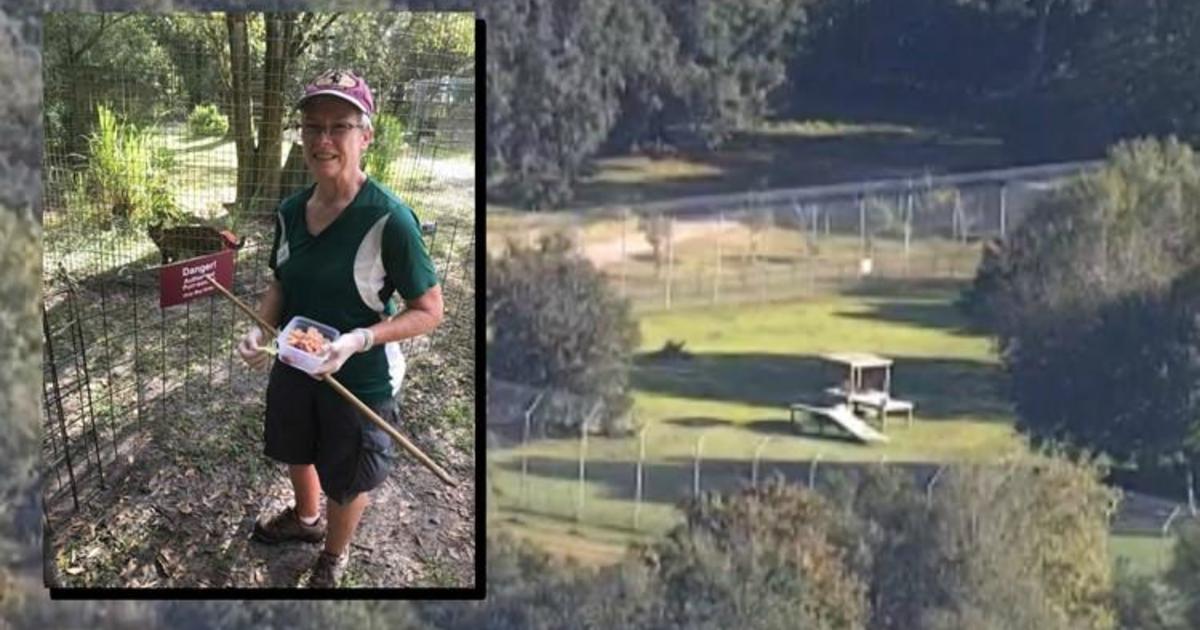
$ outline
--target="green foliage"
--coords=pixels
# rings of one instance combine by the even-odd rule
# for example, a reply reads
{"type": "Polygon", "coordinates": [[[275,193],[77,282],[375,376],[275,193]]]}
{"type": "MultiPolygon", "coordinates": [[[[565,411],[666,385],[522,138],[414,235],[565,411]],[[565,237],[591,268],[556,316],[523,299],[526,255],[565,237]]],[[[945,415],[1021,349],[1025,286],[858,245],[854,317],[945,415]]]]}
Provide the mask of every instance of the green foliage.
{"type": "Polygon", "coordinates": [[[1102,142],[1137,135],[1176,135],[1193,144],[1200,140],[1200,114],[1193,105],[1200,94],[1200,81],[1190,64],[1200,56],[1200,33],[1194,27],[1200,20],[1200,4],[1186,0],[1165,0],[1148,4],[1128,3],[1098,3],[1096,14],[1082,32],[1085,37],[1073,54],[1075,71],[1069,74],[1057,94],[1061,109],[1057,116],[1065,122],[1063,131],[1073,135],[1086,133],[1102,142]]]}
{"type": "Polygon", "coordinates": [[[187,120],[187,127],[190,134],[197,137],[206,136],[222,137],[228,132],[229,126],[228,119],[214,103],[195,105],[187,120]]]}
{"type": "Polygon", "coordinates": [[[489,540],[489,596],[485,602],[458,607],[439,603],[423,608],[424,620],[437,627],[640,628],[865,628],[892,629],[929,628],[1085,628],[1102,630],[1114,627],[1106,528],[1115,497],[1099,481],[1099,469],[1063,459],[1037,458],[999,466],[950,466],[930,494],[915,484],[910,471],[867,468],[837,480],[821,493],[776,480],[724,494],[708,494],[684,506],[686,520],[658,541],[638,546],[617,565],[594,571],[561,564],[510,540],[489,540]]]}
{"type": "Polygon", "coordinates": [[[971,297],[998,337],[1011,378],[1021,427],[1038,440],[1057,440],[1106,452],[1122,461],[1135,460],[1147,466],[1164,465],[1197,452],[1196,427],[1200,406],[1195,401],[1197,366],[1195,355],[1200,333],[1191,318],[1200,293],[1195,281],[1182,281],[1184,271],[1200,267],[1200,169],[1190,148],[1175,141],[1143,140],[1117,145],[1103,171],[1079,179],[1065,191],[1035,208],[1013,235],[981,268],[971,297]]]}
{"type": "Polygon", "coordinates": [[[489,177],[519,205],[534,209],[558,206],[570,201],[573,185],[586,172],[587,162],[606,142],[619,149],[641,141],[712,146],[760,119],[767,112],[767,96],[784,78],[790,43],[804,17],[800,4],[778,0],[758,0],[734,4],[705,2],[672,3],[643,0],[632,2],[554,2],[512,0],[488,5],[484,15],[489,21],[488,85],[489,177]]]}
{"type": "Polygon", "coordinates": [[[1115,579],[1113,594],[1113,604],[1118,617],[1118,627],[1139,630],[1183,630],[1188,627],[1183,624],[1177,593],[1157,577],[1134,574],[1119,567],[1115,579]]]}
{"type": "Polygon", "coordinates": [[[156,608],[161,626],[189,630],[206,630],[210,628],[250,628],[268,630],[343,628],[353,628],[365,630],[410,630],[421,627],[411,607],[405,602],[383,601],[301,601],[279,602],[250,601],[246,602],[196,601],[163,602],[156,608]]]}
{"type": "Polygon", "coordinates": [[[663,2],[659,4],[678,44],[678,81],[664,99],[673,104],[667,124],[677,124],[690,129],[711,146],[725,140],[735,131],[748,128],[768,114],[768,95],[785,80],[787,64],[796,52],[795,43],[803,31],[806,5],[816,3],[781,0],[744,0],[736,3],[689,0],[681,2],[663,2]]]}
{"type": "Polygon", "coordinates": [[[397,117],[387,114],[379,114],[372,119],[374,134],[372,141],[364,157],[364,171],[369,175],[386,183],[391,183],[394,173],[392,166],[397,159],[401,157],[404,150],[404,126],[402,121],[397,117]]]}
{"type": "Polygon", "coordinates": [[[489,48],[487,73],[489,178],[516,198],[519,204],[532,209],[558,206],[569,200],[573,183],[582,173],[585,160],[596,151],[616,120],[621,76],[620,51],[628,45],[617,45],[627,33],[614,22],[628,4],[611,0],[594,1],[509,0],[487,5],[483,14],[489,24],[489,48]]]}
{"type": "Polygon", "coordinates": [[[610,423],[624,416],[630,405],[628,371],[639,336],[628,302],[614,295],[612,288],[590,262],[573,252],[570,241],[561,235],[543,238],[537,248],[526,248],[513,244],[507,256],[487,259],[487,325],[491,333],[488,345],[488,371],[493,376],[533,386],[559,388],[576,395],[598,397],[606,406],[600,421],[610,432],[619,428],[610,423]]]}
{"type": "Polygon", "coordinates": [[[90,103],[107,102],[125,102],[129,118],[143,125],[155,120],[181,91],[180,80],[170,57],[155,35],[156,16],[112,13],[101,15],[72,12],[52,12],[45,17],[45,67],[47,102],[61,100],[67,104],[66,116],[80,126],[70,125],[68,131],[85,136],[94,117],[90,103]]]}
{"type": "Polygon", "coordinates": [[[1006,468],[990,466],[962,466],[948,470],[932,495],[935,535],[945,560],[941,565],[940,584],[952,597],[936,618],[956,623],[939,623],[934,627],[976,627],[1113,628],[1114,618],[1110,603],[1111,563],[1107,553],[1108,522],[1115,505],[1115,494],[1099,481],[1102,471],[1093,466],[1060,458],[1045,457],[1012,464],[1006,468]],[[991,620],[988,624],[973,623],[982,619],[991,620]]]}
{"type": "Polygon", "coordinates": [[[180,88],[179,98],[173,102],[173,113],[182,119],[188,112],[187,108],[212,102],[226,96],[226,86],[229,60],[227,31],[223,16],[219,14],[181,14],[156,16],[147,26],[155,41],[165,52],[171,62],[171,71],[177,78],[180,88]]]}
{"type": "Polygon", "coordinates": [[[488,596],[483,602],[432,602],[422,607],[422,618],[430,627],[450,629],[491,628],[498,630],[577,628],[631,628],[648,627],[642,612],[650,603],[651,597],[637,570],[607,569],[595,572],[559,564],[529,545],[505,536],[489,538],[487,547],[488,596]]]}
{"type": "MultiPolygon", "coordinates": [[[[351,68],[365,78],[372,89],[381,112],[397,113],[388,108],[395,105],[396,94],[403,94],[406,101],[411,98],[410,81],[450,76],[473,77],[474,49],[474,18],[470,12],[383,12],[379,13],[341,13],[313,39],[309,52],[298,59],[295,74],[305,80],[330,67],[351,68]]],[[[312,14],[319,24],[325,24],[334,14],[312,14]]]]}
{"type": "Polygon", "coordinates": [[[843,560],[847,554],[844,514],[823,497],[797,486],[771,482],[727,496],[709,495],[686,506],[686,523],[669,533],[665,539],[647,551],[665,596],[665,615],[675,627],[725,628],[749,625],[756,628],[865,628],[868,608],[865,583],[850,571],[843,560]]]}
{"type": "Polygon", "coordinates": [[[86,170],[79,179],[82,200],[90,211],[89,222],[98,227],[107,228],[122,224],[142,226],[168,219],[177,218],[178,209],[169,185],[170,153],[153,145],[153,135],[150,131],[122,121],[107,107],[100,105],[98,109],[98,126],[88,139],[88,161],[86,170]]]}
{"type": "Polygon", "coordinates": [[[1181,595],[1186,623],[1184,627],[1200,627],[1200,574],[1200,524],[1193,522],[1181,528],[1175,543],[1173,560],[1166,576],[1166,582],[1181,595]]]}
{"type": "Polygon", "coordinates": [[[1025,628],[1112,627],[1108,600],[1109,562],[1104,544],[1113,496],[1098,482],[1099,470],[1065,460],[1049,458],[1015,462],[1005,467],[956,465],[945,469],[934,486],[918,488],[908,472],[874,469],[834,482],[829,498],[851,515],[837,540],[856,576],[867,585],[871,628],[1025,628]]]}

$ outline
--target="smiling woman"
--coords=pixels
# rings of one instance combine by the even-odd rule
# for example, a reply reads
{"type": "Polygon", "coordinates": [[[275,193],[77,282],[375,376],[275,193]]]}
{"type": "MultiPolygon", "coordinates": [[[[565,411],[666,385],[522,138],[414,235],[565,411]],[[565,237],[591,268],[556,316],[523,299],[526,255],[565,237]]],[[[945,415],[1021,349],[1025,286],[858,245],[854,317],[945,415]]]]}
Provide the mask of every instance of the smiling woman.
{"type": "MultiPolygon", "coordinates": [[[[267,543],[301,540],[326,543],[314,566],[308,585],[322,587],[335,586],[347,566],[349,545],[367,504],[367,493],[385,481],[392,464],[391,438],[346,400],[331,400],[320,381],[333,374],[352,394],[394,425],[400,422],[396,401],[405,372],[405,361],[396,342],[431,332],[442,321],[442,293],[415,214],[398,196],[362,171],[362,157],[373,136],[370,120],[376,109],[367,81],[347,70],[330,70],[310,81],[296,106],[300,110],[304,160],[315,184],[284,200],[279,207],[270,263],[274,276],[259,306],[260,321],[274,326],[300,316],[327,324],[335,334],[319,366],[304,375],[276,361],[266,391],[265,454],[288,466],[296,503],[255,525],[255,540],[267,543]],[[328,534],[319,509],[322,490],[328,498],[328,534]],[[390,295],[398,291],[406,306],[400,314],[390,295]]],[[[264,332],[256,325],[245,333],[238,351],[251,367],[266,367],[269,357],[262,351],[264,332]]]]}

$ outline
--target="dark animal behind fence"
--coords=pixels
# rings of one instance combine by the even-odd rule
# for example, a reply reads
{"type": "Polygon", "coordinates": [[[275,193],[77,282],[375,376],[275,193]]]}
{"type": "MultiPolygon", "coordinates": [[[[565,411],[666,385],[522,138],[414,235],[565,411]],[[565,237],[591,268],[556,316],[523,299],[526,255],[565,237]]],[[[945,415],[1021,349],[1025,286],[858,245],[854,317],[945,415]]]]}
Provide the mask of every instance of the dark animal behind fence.
{"type": "Polygon", "coordinates": [[[239,239],[230,231],[206,225],[185,225],[165,227],[160,224],[155,224],[148,227],[148,235],[160,251],[162,264],[229,249],[240,249],[246,239],[239,239]]]}

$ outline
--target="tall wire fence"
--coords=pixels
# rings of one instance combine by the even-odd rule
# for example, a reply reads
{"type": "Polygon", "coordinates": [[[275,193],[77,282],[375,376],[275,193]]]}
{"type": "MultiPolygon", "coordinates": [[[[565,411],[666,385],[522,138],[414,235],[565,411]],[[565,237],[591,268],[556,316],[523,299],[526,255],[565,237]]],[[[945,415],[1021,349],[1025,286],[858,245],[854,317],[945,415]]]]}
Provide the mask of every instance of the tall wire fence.
{"type": "MultiPolygon", "coordinates": [[[[263,380],[233,357],[236,338],[250,324],[230,303],[215,295],[173,307],[159,308],[158,269],[161,263],[237,245],[233,293],[252,305],[270,281],[269,258],[277,202],[312,182],[303,165],[292,103],[303,82],[327,67],[353,67],[359,58],[314,28],[332,16],[289,14],[247,17],[239,30],[219,16],[138,16],[56,14],[47,28],[47,49],[79,45],[63,32],[100,33],[97,41],[118,36],[114,20],[161,45],[170,61],[154,72],[127,66],[114,57],[102,64],[87,55],[47,55],[45,77],[46,141],[44,155],[44,376],[46,503],[51,516],[75,508],[121,476],[154,434],[152,427],[191,419],[202,429],[218,427],[239,412],[229,403],[236,389],[263,380]],[[263,58],[298,45],[306,24],[313,39],[289,63],[271,64],[263,58]],[[252,145],[238,142],[235,108],[248,108],[252,145]],[[236,33],[250,40],[241,72],[229,58],[236,33]],[[202,45],[209,36],[224,58],[202,45]],[[225,229],[234,239],[212,238],[225,229]]],[[[375,140],[366,160],[371,175],[397,193],[417,214],[444,293],[445,321],[434,334],[405,344],[409,358],[437,349],[454,360],[473,361],[475,226],[475,94],[473,56],[415,47],[393,53],[398,60],[385,75],[366,77],[376,95],[375,140]]]]}
{"type": "Polygon", "coordinates": [[[1038,201],[1049,195],[1071,177],[1097,168],[1100,162],[1076,162],[963,174],[691,197],[653,203],[620,205],[579,211],[489,218],[489,251],[499,252],[514,244],[532,246],[541,235],[559,231],[570,236],[580,254],[592,261],[639,312],[717,304],[754,303],[790,299],[840,290],[867,281],[967,279],[974,275],[984,240],[1005,237],[1038,201]]]}
{"type": "MultiPolygon", "coordinates": [[[[604,407],[598,398],[579,396],[560,389],[533,387],[493,378],[487,384],[487,430],[490,488],[494,523],[504,519],[542,519],[572,527],[584,526],[629,535],[656,536],[683,522],[680,504],[708,493],[726,493],[779,478],[827,493],[836,486],[856,479],[873,467],[886,467],[909,476],[931,502],[952,464],[936,462],[897,462],[866,451],[854,461],[845,461],[834,448],[817,448],[801,460],[792,456],[787,443],[804,437],[784,423],[752,440],[737,439],[745,448],[733,455],[721,443],[730,427],[699,423],[683,438],[679,427],[657,428],[671,435],[676,446],[665,455],[661,444],[656,446],[656,425],[650,423],[624,438],[598,436],[588,418],[604,407]]],[[[1194,501],[1176,501],[1130,492],[1124,493],[1110,525],[1112,534],[1168,543],[1187,522],[1200,524],[1200,514],[1194,501]]],[[[1149,551],[1149,563],[1161,571],[1170,564],[1170,545],[1162,544],[1149,551]]],[[[1014,460],[997,457],[993,463],[998,467],[1011,466],[1014,460]]]]}

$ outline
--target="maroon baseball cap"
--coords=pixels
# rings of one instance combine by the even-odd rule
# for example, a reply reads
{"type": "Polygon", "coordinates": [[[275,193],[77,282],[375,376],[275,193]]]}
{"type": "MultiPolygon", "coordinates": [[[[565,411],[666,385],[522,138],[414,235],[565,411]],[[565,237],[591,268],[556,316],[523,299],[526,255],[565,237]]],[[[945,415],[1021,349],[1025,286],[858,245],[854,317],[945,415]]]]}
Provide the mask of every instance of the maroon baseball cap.
{"type": "Polygon", "coordinates": [[[318,76],[305,86],[303,94],[295,106],[300,109],[309,99],[317,96],[326,95],[340,98],[353,104],[361,111],[369,116],[374,114],[375,108],[372,94],[365,80],[349,71],[343,70],[328,70],[318,76]]]}

